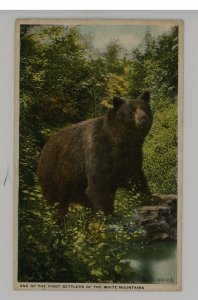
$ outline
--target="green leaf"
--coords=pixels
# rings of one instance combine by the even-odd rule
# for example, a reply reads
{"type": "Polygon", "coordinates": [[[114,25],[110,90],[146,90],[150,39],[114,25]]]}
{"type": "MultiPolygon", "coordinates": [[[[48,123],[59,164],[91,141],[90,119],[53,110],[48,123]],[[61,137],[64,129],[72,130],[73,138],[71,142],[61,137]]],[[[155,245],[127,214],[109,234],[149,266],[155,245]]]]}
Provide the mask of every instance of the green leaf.
{"type": "Polygon", "coordinates": [[[101,269],[97,268],[99,269],[93,269],[91,272],[91,274],[97,276],[95,277],[99,277],[103,274],[102,273],[101,269]]]}
{"type": "Polygon", "coordinates": [[[116,265],[114,269],[116,272],[117,273],[119,274],[120,273],[122,269],[120,265],[116,265]]]}

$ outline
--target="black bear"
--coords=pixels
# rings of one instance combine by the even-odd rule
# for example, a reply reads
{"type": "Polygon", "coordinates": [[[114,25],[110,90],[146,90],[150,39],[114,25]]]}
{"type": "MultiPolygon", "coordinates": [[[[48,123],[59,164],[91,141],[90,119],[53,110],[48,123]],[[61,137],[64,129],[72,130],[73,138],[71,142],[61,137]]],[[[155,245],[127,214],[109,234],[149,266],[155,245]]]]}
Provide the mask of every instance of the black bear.
{"type": "Polygon", "coordinates": [[[118,96],[113,97],[113,107],[103,116],[91,119],[63,128],[55,134],[50,137],[43,149],[39,160],[38,175],[40,184],[44,195],[49,203],[59,203],[59,216],[62,217],[66,214],[69,203],[78,203],[83,204],[91,208],[95,211],[101,210],[106,214],[112,214],[114,210],[114,198],[117,188],[122,187],[127,187],[129,182],[136,186],[137,191],[145,195],[150,193],[145,176],[142,170],[142,148],[145,138],[148,134],[151,127],[153,118],[150,103],[150,96],[149,92],[145,92],[137,99],[132,100],[128,99],[124,99],[118,96]]]}

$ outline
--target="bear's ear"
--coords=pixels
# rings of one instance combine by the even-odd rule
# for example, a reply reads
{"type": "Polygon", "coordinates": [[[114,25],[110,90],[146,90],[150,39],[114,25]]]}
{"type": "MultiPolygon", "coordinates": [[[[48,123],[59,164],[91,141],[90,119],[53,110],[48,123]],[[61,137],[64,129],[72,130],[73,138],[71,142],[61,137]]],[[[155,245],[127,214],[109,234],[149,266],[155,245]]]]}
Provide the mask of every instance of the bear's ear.
{"type": "Polygon", "coordinates": [[[124,101],[120,96],[116,95],[113,97],[113,107],[115,108],[119,108],[124,102],[124,101]]]}
{"type": "Polygon", "coordinates": [[[151,92],[147,91],[145,92],[138,97],[138,99],[144,100],[145,102],[149,102],[150,100],[150,93],[151,92]]]}

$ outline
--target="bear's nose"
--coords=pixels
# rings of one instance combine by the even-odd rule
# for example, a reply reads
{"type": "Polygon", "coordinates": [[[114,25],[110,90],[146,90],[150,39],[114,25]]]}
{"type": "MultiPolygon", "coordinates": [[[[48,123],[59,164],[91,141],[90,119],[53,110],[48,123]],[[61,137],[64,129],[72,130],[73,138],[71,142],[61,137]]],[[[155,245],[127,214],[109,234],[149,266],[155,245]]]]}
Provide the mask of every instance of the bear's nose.
{"type": "Polygon", "coordinates": [[[147,115],[143,115],[139,117],[139,121],[142,123],[146,123],[148,120],[148,119],[147,115]]]}

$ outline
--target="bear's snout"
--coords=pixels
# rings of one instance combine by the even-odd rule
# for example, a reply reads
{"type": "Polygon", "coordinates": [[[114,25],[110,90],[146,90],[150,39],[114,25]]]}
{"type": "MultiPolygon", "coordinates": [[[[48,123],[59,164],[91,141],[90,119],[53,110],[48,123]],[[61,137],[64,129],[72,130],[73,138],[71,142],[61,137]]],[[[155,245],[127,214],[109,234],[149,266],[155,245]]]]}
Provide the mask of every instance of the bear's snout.
{"type": "Polygon", "coordinates": [[[135,122],[138,127],[146,126],[149,122],[149,117],[143,110],[139,109],[138,108],[135,114],[135,122]]]}
{"type": "Polygon", "coordinates": [[[144,115],[138,117],[140,123],[145,124],[148,122],[148,117],[145,113],[144,115]]]}

